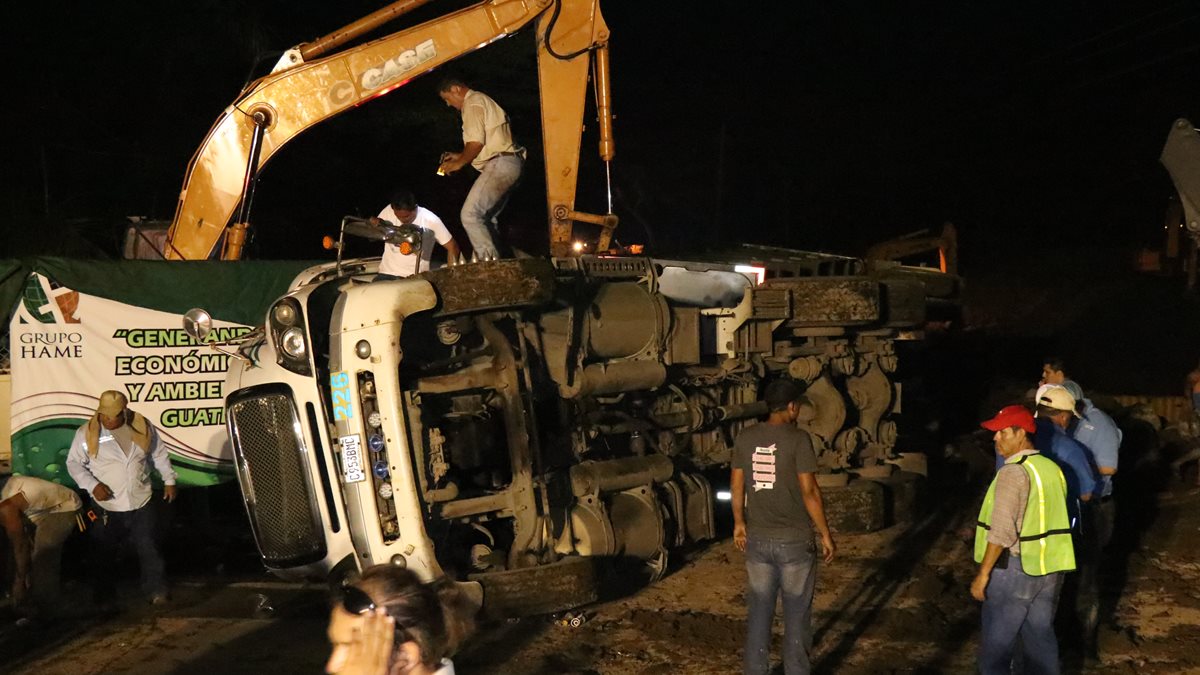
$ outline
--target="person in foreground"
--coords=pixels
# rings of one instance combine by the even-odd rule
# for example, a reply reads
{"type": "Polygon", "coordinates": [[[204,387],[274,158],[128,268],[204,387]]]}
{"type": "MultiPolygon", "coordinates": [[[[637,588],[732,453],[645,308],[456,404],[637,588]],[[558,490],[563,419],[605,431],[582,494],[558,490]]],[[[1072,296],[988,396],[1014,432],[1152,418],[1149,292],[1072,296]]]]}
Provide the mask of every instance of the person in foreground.
{"type": "Polygon", "coordinates": [[[764,396],[770,412],[767,421],[744,429],[736,439],[731,476],[731,497],[733,506],[735,547],[746,553],[748,621],[743,666],[746,674],[764,675],[769,671],[771,630],[777,598],[782,589],[784,624],[783,664],[786,675],[810,673],[809,653],[812,645],[811,616],[816,574],[814,531],[820,536],[823,561],[832,562],[836,549],[826,521],[821,494],[814,475],[818,468],[810,436],[795,425],[802,399],[800,387],[790,379],[778,379],[768,385],[764,396]]]}
{"type": "Polygon", "coordinates": [[[1038,428],[1029,409],[1015,404],[1004,408],[994,417],[980,426],[992,432],[996,449],[1006,462],[996,474],[979,511],[973,558],[980,566],[969,592],[982,603],[982,632],[979,649],[979,672],[984,675],[1009,674],[1019,636],[1026,673],[1059,674],[1058,645],[1054,630],[1054,615],[1064,573],[1076,569],[1068,512],[1066,481],[1059,466],[1036,450],[1032,439],[1038,428]]]}
{"type": "Polygon", "coordinates": [[[451,602],[444,600],[433,586],[422,583],[413,571],[384,563],[366,569],[357,580],[342,589],[341,596],[332,608],[328,634],[333,649],[326,666],[326,673],[346,675],[455,675],[454,667],[448,657],[469,631],[469,625],[458,617],[451,602]]]}

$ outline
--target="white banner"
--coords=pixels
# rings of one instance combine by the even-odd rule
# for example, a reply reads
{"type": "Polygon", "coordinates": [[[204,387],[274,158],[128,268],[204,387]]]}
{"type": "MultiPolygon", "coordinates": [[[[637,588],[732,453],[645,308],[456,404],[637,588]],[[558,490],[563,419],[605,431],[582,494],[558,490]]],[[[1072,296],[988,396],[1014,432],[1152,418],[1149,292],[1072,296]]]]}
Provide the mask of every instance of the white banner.
{"type": "MultiPolygon", "coordinates": [[[[64,463],[74,429],[94,414],[100,393],[111,388],[125,393],[132,408],[154,423],[169,451],[183,484],[211,484],[231,477],[231,455],[224,420],[224,376],[230,357],[192,340],[181,330],[181,316],[116,302],[62,287],[40,274],[32,274],[10,325],[14,471],[71,484],[64,463]]],[[[249,327],[214,320],[214,329],[208,340],[223,341],[250,331],[249,327]]]]}

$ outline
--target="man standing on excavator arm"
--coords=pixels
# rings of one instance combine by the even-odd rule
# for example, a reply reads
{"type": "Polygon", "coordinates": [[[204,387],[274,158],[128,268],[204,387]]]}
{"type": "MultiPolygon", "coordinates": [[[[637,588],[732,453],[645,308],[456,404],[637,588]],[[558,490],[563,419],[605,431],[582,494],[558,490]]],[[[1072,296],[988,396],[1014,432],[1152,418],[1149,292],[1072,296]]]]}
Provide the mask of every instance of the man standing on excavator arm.
{"type": "Polygon", "coordinates": [[[501,257],[495,242],[497,235],[497,216],[502,211],[521,176],[526,150],[514,142],[507,114],[495,101],[485,94],[471,89],[459,79],[447,78],[439,85],[439,95],[448,106],[461,112],[464,150],[443,153],[438,172],[444,175],[455,173],[470,163],[479,173],[461,209],[461,221],[471,243],[475,259],[488,260],[501,257]]]}

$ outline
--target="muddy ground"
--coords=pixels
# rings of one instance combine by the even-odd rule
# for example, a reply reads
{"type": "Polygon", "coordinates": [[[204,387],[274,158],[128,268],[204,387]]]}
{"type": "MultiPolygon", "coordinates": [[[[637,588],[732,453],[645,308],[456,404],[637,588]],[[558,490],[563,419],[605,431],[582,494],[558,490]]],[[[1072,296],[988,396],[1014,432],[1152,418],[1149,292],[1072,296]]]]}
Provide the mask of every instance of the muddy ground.
{"type": "MultiPolygon", "coordinates": [[[[87,675],[93,673],[320,673],[328,650],[325,640],[326,599],[320,586],[284,583],[255,573],[231,573],[219,568],[203,574],[175,578],[172,605],[160,610],[144,605],[129,588],[121,611],[96,616],[82,599],[73,609],[80,616],[44,625],[16,625],[9,615],[0,628],[0,661],[10,673],[87,675]]],[[[922,516],[871,534],[838,535],[838,560],[820,569],[814,613],[816,671],[832,673],[960,673],[973,671],[980,608],[967,594],[974,568],[961,530],[970,525],[981,485],[956,469],[929,483],[929,509],[922,516]]],[[[593,673],[632,674],[737,672],[744,629],[744,573],[740,555],[727,537],[676,561],[668,577],[635,593],[586,608],[583,625],[572,629],[551,616],[485,625],[456,661],[461,673],[593,673]]],[[[1200,488],[1167,475],[1162,455],[1149,454],[1127,472],[1119,497],[1120,525],[1104,574],[1104,597],[1111,618],[1102,633],[1103,663],[1091,666],[1068,658],[1068,672],[1163,674],[1200,673],[1200,499],[1200,488]]],[[[957,451],[972,465],[985,467],[987,459],[977,438],[957,451]]],[[[80,581],[72,579],[70,587],[78,597],[87,597],[80,581]]]]}
{"type": "MultiPolygon", "coordinates": [[[[980,609],[967,592],[973,573],[970,546],[959,531],[974,521],[974,494],[942,485],[934,509],[923,518],[871,534],[838,536],[838,560],[820,570],[814,614],[816,672],[834,673],[960,673],[973,672],[980,609]]],[[[539,673],[728,673],[740,670],[739,653],[744,630],[744,575],[740,555],[727,539],[709,548],[671,576],[629,598],[597,607],[579,629],[520,623],[482,636],[461,660],[471,673],[518,673],[517,664],[539,673]]],[[[1102,664],[1085,664],[1069,653],[1065,658],[1068,672],[1111,673],[1200,673],[1200,495],[1200,488],[1171,481],[1143,499],[1131,499],[1123,521],[1127,535],[1114,545],[1105,574],[1103,590],[1110,620],[1102,632],[1102,664]]]]}

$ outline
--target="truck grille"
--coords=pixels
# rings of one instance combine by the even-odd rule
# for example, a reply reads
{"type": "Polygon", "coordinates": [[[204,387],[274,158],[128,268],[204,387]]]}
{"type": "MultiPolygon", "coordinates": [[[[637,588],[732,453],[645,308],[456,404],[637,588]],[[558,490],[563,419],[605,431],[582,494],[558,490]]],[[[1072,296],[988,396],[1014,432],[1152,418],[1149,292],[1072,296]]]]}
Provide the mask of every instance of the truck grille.
{"type": "Polygon", "coordinates": [[[295,407],[288,393],[246,391],[229,398],[229,421],[234,453],[247,510],[256,541],[265,564],[277,568],[290,567],[320,560],[327,553],[312,482],[308,469],[304,441],[295,407]]]}

